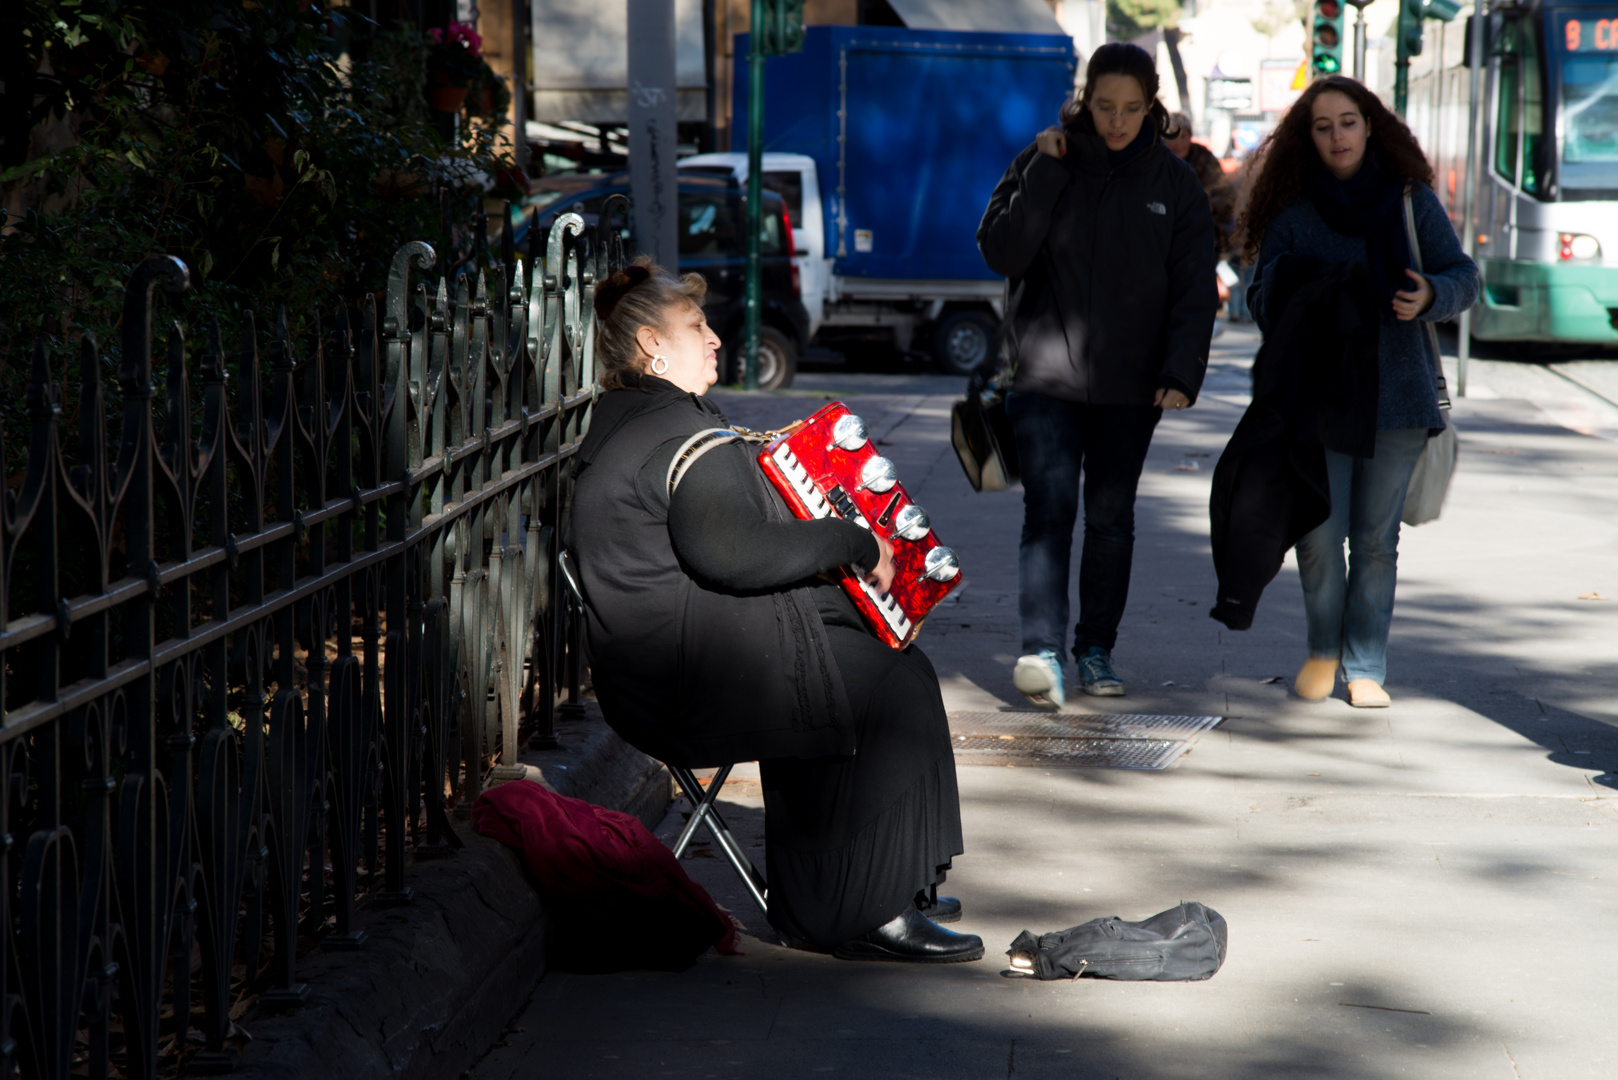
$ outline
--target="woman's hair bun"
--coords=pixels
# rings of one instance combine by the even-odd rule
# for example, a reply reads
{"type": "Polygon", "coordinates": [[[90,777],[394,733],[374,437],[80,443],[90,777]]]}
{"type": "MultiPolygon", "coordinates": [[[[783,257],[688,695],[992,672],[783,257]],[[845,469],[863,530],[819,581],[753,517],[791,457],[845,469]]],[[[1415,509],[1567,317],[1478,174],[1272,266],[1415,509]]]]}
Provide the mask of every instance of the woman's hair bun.
{"type": "Polygon", "coordinates": [[[648,265],[634,264],[612,274],[607,280],[597,287],[593,301],[594,310],[599,319],[606,319],[624,295],[637,286],[643,284],[651,278],[652,273],[648,265]]]}

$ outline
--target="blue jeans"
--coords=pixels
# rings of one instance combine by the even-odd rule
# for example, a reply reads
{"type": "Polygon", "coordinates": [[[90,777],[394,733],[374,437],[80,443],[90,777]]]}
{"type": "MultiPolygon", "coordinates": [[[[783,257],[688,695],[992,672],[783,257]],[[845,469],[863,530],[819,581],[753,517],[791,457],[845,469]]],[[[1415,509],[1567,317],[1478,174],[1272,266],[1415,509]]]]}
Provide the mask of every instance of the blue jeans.
{"type": "Polygon", "coordinates": [[[1377,432],[1374,457],[1367,459],[1325,451],[1332,506],[1328,519],[1298,542],[1295,548],[1305,602],[1308,653],[1312,658],[1340,659],[1345,680],[1368,679],[1382,685],[1386,676],[1386,653],[1395,594],[1397,551],[1403,505],[1410,479],[1427,440],[1427,429],[1400,429],[1377,432]],[[1345,565],[1345,539],[1349,550],[1345,565]]]}
{"type": "Polygon", "coordinates": [[[1013,425],[1024,492],[1025,516],[1019,550],[1019,603],[1024,655],[1049,649],[1061,655],[1069,616],[1069,578],[1071,551],[1083,477],[1084,537],[1079,578],[1080,620],[1074,630],[1074,656],[1094,646],[1112,650],[1127,600],[1132,559],[1135,493],[1160,410],[1150,406],[1088,405],[1060,400],[1041,393],[1009,393],[1006,406],[1013,425]]]}

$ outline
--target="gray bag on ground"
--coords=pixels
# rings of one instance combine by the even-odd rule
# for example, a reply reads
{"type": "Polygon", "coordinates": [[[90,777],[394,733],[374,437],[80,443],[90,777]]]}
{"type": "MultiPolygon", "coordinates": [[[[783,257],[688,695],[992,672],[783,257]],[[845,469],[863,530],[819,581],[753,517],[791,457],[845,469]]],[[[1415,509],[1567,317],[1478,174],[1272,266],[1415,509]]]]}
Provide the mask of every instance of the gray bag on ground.
{"type": "Polygon", "coordinates": [[[1009,951],[1012,971],[1046,980],[1090,977],[1130,981],[1192,981],[1208,979],[1220,969],[1227,951],[1227,925],[1222,916],[1198,902],[1186,902],[1138,923],[1114,917],[1096,919],[1066,930],[1037,936],[1025,930],[1013,942],[1009,951]]]}

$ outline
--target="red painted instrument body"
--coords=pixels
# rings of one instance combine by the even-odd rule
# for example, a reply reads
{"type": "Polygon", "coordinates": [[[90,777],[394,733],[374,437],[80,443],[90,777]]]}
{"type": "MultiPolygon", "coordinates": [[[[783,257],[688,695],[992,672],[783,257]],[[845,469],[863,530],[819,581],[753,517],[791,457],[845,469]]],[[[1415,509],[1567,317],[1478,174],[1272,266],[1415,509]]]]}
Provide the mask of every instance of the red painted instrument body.
{"type": "MultiPolygon", "coordinates": [[[[838,581],[879,637],[896,650],[914,641],[928,612],[963,583],[953,552],[939,543],[918,507],[908,517],[920,516],[925,533],[912,540],[898,529],[904,509],[913,505],[904,489],[891,474],[891,466],[865,437],[863,425],[842,402],[828,405],[766,444],[759,454],[761,468],[800,519],[837,516],[852,520],[884,537],[892,545],[895,573],[892,588],[885,597],[876,593],[852,567],[839,569],[838,581]],[[886,478],[867,484],[867,469],[882,473],[888,465],[886,478]],[[858,438],[845,437],[840,446],[838,435],[857,428],[858,438]],[[857,440],[858,448],[844,448],[857,440]],[[840,429],[837,422],[850,417],[840,429]]],[[[908,534],[916,536],[919,528],[912,522],[908,534]]]]}

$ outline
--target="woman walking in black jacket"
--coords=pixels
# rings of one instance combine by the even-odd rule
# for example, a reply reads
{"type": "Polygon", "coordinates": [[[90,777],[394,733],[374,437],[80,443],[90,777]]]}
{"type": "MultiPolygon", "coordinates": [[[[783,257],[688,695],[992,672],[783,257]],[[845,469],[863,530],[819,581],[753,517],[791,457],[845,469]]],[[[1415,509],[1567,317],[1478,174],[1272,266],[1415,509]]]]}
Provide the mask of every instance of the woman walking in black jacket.
{"type": "Polygon", "coordinates": [[[679,279],[643,261],[610,277],[595,292],[601,395],[581,448],[568,544],[579,568],[587,612],[587,645],[595,686],[606,719],[627,741],[662,760],[695,768],[758,759],[764,788],[769,918],[785,937],[848,959],[936,963],[981,959],[982,941],[936,925],[960,917],[959,901],[935,894],[953,857],[963,850],[953,751],[936,673],[920,649],[893,650],[873,636],[843,590],[818,576],[848,564],[872,568],[867,578],[885,592],[894,574],[890,547],[868,530],[843,519],[796,520],[760,470],[752,446],[717,438],[707,453],[687,459],[676,485],[672,463],[695,435],[729,427],[721,412],[701,395],[716,381],[716,338],[702,314],[703,278],[691,273],[679,279]]]}
{"type": "Polygon", "coordinates": [[[1048,129],[1010,165],[992,196],[976,237],[987,264],[1012,282],[1008,351],[1016,373],[1007,405],[1015,433],[1026,503],[1019,558],[1022,653],[1014,672],[1015,687],[1039,708],[1058,709],[1065,699],[1061,654],[1066,633],[1071,546],[1083,479],[1084,539],[1079,578],[1080,618],[1074,630],[1073,652],[1084,692],[1108,697],[1125,693],[1110,661],[1127,598],[1133,546],[1135,494],[1152,434],[1163,410],[1192,406],[1203,380],[1218,301],[1210,203],[1192,168],[1165,147],[1170,117],[1156,97],[1159,83],[1152,57],[1137,46],[1111,42],[1092,53],[1082,94],[1062,109],[1060,126],[1048,129]]]}

